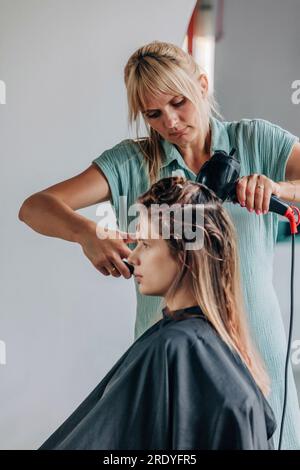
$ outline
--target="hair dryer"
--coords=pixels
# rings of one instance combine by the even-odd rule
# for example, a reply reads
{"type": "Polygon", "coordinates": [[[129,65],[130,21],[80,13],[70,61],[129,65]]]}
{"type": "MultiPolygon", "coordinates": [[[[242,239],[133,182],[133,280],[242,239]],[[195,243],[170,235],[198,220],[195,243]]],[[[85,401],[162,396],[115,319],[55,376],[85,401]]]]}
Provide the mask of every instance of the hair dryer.
{"type": "MultiPolygon", "coordinates": [[[[238,202],[236,194],[236,186],[238,182],[240,173],[240,164],[238,160],[233,157],[236,149],[232,149],[229,155],[225,152],[220,150],[216,151],[212,157],[204,164],[197,176],[196,181],[205,185],[210,189],[214,191],[217,196],[223,201],[230,201],[234,203],[238,202]]],[[[299,225],[300,219],[300,212],[297,207],[291,206],[281,200],[274,195],[271,195],[269,206],[269,211],[279,214],[288,218],[290,222],[291,233],[297,233],[297,225],[299,225]],[[298,222],[296,224],[294,210],[298,211],[298,222]]]]}

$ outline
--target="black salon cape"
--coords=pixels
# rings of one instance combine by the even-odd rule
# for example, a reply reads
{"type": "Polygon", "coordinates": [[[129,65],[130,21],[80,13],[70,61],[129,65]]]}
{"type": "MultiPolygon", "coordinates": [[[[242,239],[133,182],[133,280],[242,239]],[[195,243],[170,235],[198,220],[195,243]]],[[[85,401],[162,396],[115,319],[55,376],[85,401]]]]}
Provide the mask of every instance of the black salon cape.
{"type": "Polygon", "coordinates": [[[173,311],[171,316],[167,308],[163,309],[163,317],[133,343],[96,387],[70,416],[44,443],[39,449],[141,450],[190,449],[273,449],[272,437],[276,426],[272,410],[237,354],[232,352],[215,331],[198,306],[173,311]]]}

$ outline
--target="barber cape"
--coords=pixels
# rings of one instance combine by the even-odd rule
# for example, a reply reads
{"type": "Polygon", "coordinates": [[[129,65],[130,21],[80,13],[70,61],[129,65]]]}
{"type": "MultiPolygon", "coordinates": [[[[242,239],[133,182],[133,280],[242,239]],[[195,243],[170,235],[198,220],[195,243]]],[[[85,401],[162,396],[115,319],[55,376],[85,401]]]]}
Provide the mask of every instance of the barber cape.
{"type": "Polygon", "coordinates": [[[272,436],[276,427],[273,411],[238,354],[226,345],[198,306],[169,311],[167,307],[162,310],[162,318],[135,341],[94,389],[71,415],[46,441],[39,449],[88,449],[92,450],[107,449],[115,450],[216,449],[273,449],[272,436]]]}

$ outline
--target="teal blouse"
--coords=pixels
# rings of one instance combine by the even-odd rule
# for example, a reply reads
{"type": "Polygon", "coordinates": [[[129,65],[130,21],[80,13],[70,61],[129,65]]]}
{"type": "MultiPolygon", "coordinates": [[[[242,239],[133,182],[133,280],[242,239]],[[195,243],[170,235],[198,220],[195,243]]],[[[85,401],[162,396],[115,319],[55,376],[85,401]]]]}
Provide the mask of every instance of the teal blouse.
{"type": "MultiPolygon", "coordinates": [[[[273,254],[277,236],[279,215],[271,213],[259,216],[238,205],[227,202],[223,204],[233,220],[237,233],[242,286],[246,311],[253,338],[264,360],[271,379],[271,393],[269,399],[277,420],[278,426],[275,436],[275,447],[278,437],[281,417],[284,380],[284,363],[286,351],[286,338],[279,305],[272,281],[273,269],[273,254]]],[[[285,169],[292,147],[300,139],[278,126],[263,119],[244,119],[232,122],[224,122],[212,117],[210,121],[211,133],[211,155],[217,150],[224,150],[228,154],[233,146],[236,150],[235,157],[240,161],[241,167],[240,177],[256,173],[265,175],[276,182],[285,180],[285,169]]],[[[126,231],[138,214],[127,214],[127,209],[135,203],[138,196],[147,190],[150,186],[145,160],[136,142],[127,138],[104,152],[92,162],[102,170],[108,181],[112,196],[111,203],[114,209],[119,229],[126,231]]],[[[137,299],[135,329],[134,335],[136,339],[162,317],[163,298],[139,294],[138,285],[134,279],[137,299]]],[[[300,449],[300,414],[295,383],[290,367],[289,392],[282,449],[300,449]]],[[[164,152],[160,177],[181,175],[195,182],[196,175],[186,164],[178,149],[166,140],[162,140],[164,152]]],[[[130,249],[134,248],[136,244],[129,244],[130,249]]]]}

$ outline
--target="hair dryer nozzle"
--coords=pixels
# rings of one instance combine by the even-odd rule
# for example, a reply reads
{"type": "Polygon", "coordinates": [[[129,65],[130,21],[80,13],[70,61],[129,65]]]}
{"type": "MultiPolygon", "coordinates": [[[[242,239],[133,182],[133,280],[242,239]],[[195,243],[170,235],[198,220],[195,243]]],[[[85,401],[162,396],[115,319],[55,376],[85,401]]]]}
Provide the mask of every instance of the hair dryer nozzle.
{"type": "Polygon", "coordinates": [[[223,201],[228,200],[233,202],[237,202],[235,187],[239,178],[240,170],[240,162],[233,157],[236,149],[232,149],[229,155],[225,151],[217,150],[207,162],[202,167],[197,176],[196,181],[207,186],[209,189],[213,190],[218,197],[223,201]]]}

